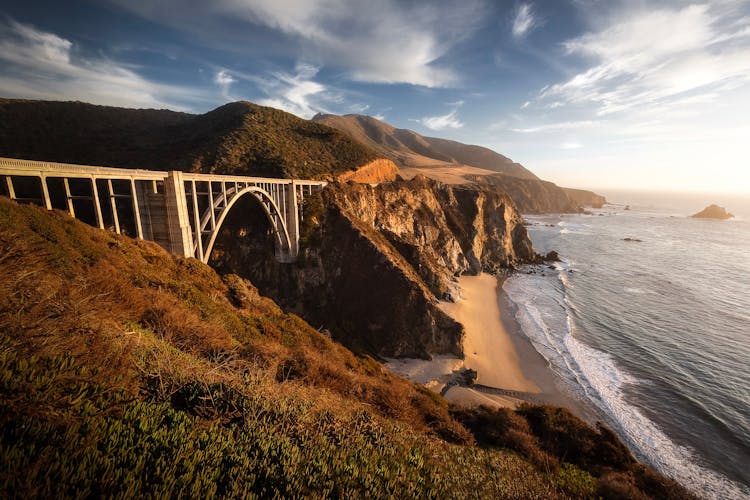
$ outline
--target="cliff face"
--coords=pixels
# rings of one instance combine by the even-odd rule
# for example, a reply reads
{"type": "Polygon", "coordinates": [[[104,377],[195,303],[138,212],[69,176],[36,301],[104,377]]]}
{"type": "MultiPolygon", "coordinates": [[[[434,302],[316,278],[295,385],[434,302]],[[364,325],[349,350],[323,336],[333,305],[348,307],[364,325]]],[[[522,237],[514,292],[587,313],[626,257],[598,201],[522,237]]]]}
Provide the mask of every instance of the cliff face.
{"type": "Polygon", "coordinates": [[[323,192],[320,214],[308,219],[301,258],[293,265],[278,265],[272,257],[272,244],[257,236],[268,231],[260,217],[251,215],[252,207],[227,222],[212,258],[212,264],[223,271],[240,273],[251,279],[262,292],[314,324],[328,329],[337,340],[354,349],[384,356],[427,357],[432,354],[450,353],[461,356],[462,327],[442,312],[436,305],[437,298],[451,299],[456,296],[455,276],[465,273],[490,272],[534,259],[535,254],[520,216],[507,196],[495,191],[439,184],[421,176],[409,181],[399,181],[375,187],[361,184],[332,184],[323,192]]]}
{"type": "Polygon", "coordinates": [[[346,214],[377,230],[403,255],[437,297],[448,297],[452,292],[453,277],[467,273],[476,274],[482,271],[495,272],[500,269],[533,259],[534,254],[520,217],[508,196],[495,190],[486,190],[463,186],[448,186],[420,175],[411,180],[388,184],[376,189],[365,186],[347,186],[331,191],[335,204],[346,214]]]}

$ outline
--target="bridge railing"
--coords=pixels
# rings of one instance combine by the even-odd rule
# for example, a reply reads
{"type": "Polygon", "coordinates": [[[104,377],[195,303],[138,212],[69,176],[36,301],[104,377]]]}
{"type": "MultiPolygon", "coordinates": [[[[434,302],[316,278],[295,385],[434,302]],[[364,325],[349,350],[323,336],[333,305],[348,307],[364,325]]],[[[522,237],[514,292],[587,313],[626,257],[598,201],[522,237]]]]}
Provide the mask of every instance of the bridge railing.
{"type": "Polygon", "coordinates": [[[109,167],[81,165],[52,162],[17,159],[0,157],[0,169],[3,175],[58,177],[74,177],[89,178],[93,176],[100,178],[108,178],[127,179],[134,178],[140,180],[163,180],[167,175],[167,171],[161,171],[138,169],[128,169],[109,167]]]}

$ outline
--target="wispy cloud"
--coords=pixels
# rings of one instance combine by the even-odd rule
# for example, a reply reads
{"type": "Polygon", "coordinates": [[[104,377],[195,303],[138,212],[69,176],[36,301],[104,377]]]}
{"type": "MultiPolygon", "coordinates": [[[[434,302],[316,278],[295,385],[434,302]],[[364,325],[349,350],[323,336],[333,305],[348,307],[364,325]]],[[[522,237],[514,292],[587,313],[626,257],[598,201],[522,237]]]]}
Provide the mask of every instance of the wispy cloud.
{"type": "Polygon", "coordinates": [[[5,67],[0,76],[0,91],[6,96],[45,99],[79,100],[101,104],[142,107],[173,108],[183,108],[169,97],[180,94],[182,102],[189,100],[202,101],[208,97],[187,88],[161,84],[147,80],[125,65],[106,58],[84,58],[79,55],[73,42],[57,35],[10,19],[0,20],[0,61],[5,67]]]}
{"type": "Polygon", "coordinates": [[[259,104],[284,110],[300,117],[308,119],[320,112],[329,112],[325,105],[325,101],[339,101],[338,97],[329,93],[326,86],[312,79],[318,74],[318,67],[305,63],[298,63],[295,68],[295,73],[277,72],[273,73],[270,78],[259,78],[251,77],[255,82],[269,97],[258,100],[259,104]]]}
{"type": "Polygon", "coordinates": [[[360,103],[356,103],[354,104],[353,104],[348,107],[348,111],[351,113],[358,114],[362,114],[366,112],[370,107],[369,105],[360,103]]]}
{"type": "Polygon", "coordinates": [[[568,54],[582,56],[593,61],[592,65],[568,80],[541,90],[540,98],[569,103],[588,103],[596,105],[598,115],[605,115],[647,105],[685,98],[691,92],[720,87],[729,83],[744,85],[750,81],[750,31],[745,24],[736,24],[737,14],[731,8],[731,3],[722,2],[722,10],[708,5],[691,5],[680,8],[668,8],[624,12],[605,27],[565,42],[564,47],[568,54]]]}
{"type": "Polygon", "coordinates": [[[532,31],[540,25],[540,21],[534,13],[532,5],[528,3],[523,3],[517,7],[512,24],[512,34],[514,38],[519,40],[524,38],[532,31]]]}
{"type": "Polygon", "coordinates": [[[514,132],[521,133],[559,132],[560,131],[572,130],[584,128],[589,128],[601,124],[601,121],[591,120],[582,120],[580,121],[571,121],[552,123],[530,127],[522,128],[516,128],[510,129],[514,132]]]}
{"type": "Polygon", "coordinates": [[[583,145],[577,142],[565,142],[560,145],[561,150],[562,149],[567,150],[571,150],[580,149],[583,145]]]}
{"type": "Polygon", "coordinates": [[[480,25],[483,0],[418,2],[403,2],[396,0],[309,0],[302,2],[283,0],[269,2],[261,0],[217,0],[210,2],[197,2],[190,0],[165,0],[158,2],[147,0],[108,0],[153,21],[163,23],[192,33],[214,43],[219,39],[242,51],[252,50],[252,45],[240,43],[259,25],[285,37],[284,46],[288,56],[304,58],[325,66],[341,68],[351,80],[380,83],[404,83],[430,87],[454,86],[459,80],[459,74],[440,60],[458,43],[471,34],[480,25]]]}
{"type": "Polygon", "coordinates": [[[465,124],[458,119],[458,109],[463,105],[463,101],[452,102],[447,104],[453,107],[453,109],[449,113],[442,115],[426,117],[416,120],[414,120],[431,130],[440,131],[448,129],[461,129],[465,124]]]}

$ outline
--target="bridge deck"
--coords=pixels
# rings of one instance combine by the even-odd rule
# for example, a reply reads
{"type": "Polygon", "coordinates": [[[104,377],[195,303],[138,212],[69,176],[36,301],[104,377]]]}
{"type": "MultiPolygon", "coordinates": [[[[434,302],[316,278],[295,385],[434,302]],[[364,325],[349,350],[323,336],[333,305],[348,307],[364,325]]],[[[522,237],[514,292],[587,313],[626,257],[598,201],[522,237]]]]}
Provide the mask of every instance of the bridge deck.
{"type": "Polygon", "coordinates": [[[296,258],[299,248],[299,224],[304,215],[304,198],[327,185],[326,181],[272,178],[93,166],[0,157],[0,187],[12,199],[23,202],[38,202],[48,209],[57,208],[66,209],[73,218],[90,216],[90,223],[100,228],[112,227],[114,231],[155,241],[171,252],[187,257],[196,257],[206,263],[223,221],[236,202],[246,194],[252,195],[259,201],[277,236],[277,258],[282,262],[291,262],[296,258]]]}
{"type": "MultiPolygon", "coordinates": [[[[0,174],[15,176],[74,177],[108,179],[163,180],[168,176],[168,171],[106,167],[20,159],[0,157],[0,174]]],[[[187,181],[260,183],[285,185],[293,182],[297,185],[312,186],[325,186],[327,181],[288,179],[199,173],[183,172],[183,179],[187,181]]]]}

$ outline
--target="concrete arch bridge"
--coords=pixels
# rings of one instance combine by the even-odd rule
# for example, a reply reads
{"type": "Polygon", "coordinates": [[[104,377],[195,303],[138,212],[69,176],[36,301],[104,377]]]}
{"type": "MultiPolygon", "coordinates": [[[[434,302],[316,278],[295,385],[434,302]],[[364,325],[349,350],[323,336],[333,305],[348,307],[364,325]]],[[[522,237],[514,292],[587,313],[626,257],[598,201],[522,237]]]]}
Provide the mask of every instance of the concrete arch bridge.
{"type": "Polygon", "coordinates": [[[173,254],[195,258],[207,263],[222,224],[236,203],[244,197],[251,196],[257,199],[274,232],[276,259],[281,262],[294,262],[299,252],[300,224],[304,216],[305,199],[326,185],[325,181],[265,178],[189,173],[178,171],[161,171],[90,166],[5,158],[0,158],[0,193],[20,202],[36,203],[49,209],[57,208],[65,210],[72,216],[103,229],[107,228],[139,238],[155,241],[173,254]]]}

